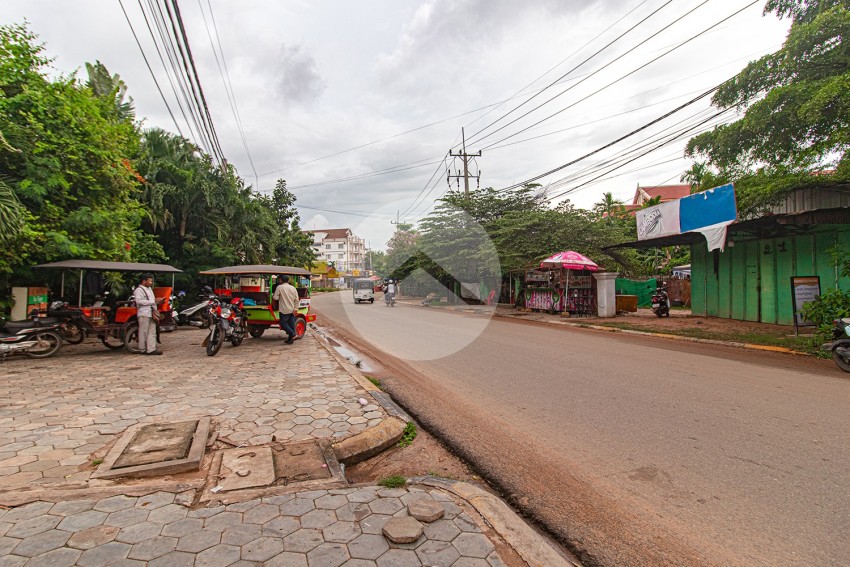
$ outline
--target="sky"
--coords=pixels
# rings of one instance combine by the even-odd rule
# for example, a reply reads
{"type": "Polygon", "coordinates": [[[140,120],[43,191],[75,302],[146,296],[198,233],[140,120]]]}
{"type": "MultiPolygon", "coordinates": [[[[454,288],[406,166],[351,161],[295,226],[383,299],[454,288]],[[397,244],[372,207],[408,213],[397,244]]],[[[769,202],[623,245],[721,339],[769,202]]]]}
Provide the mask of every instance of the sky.
{"type": "MultiPolygon", "coordinates": [[[[448,189],[446,168],[456,175],[463,162],[446,154],[459,152],[463,128],[468,153],[483,152],[471,162],[471,173],[480,173],[480,187],[505,188],[575,162],[539,180],[555,204],[567,198],[578,207],[591,208],[606,191],[630,203],[638,186],[676,183],[693,160],[683,157],[687,138],[734,114],[714,118],[708,97],[608,148],[578,159],[649,123],[736,74],[750,61],[780,48],[790,24],[762,11],[765,1],[733,0],[514,0],[342,1],[181,0],[179,4],[203,89],[225,157],[251,186],[266,193],[282,178],[296,196],[303,229],[350,227],[375,250],[384,249],[394,229],[393,221],[418,222],[448,189]],[[235,111],[228,98],[222,64],[226,67],[235,100],[235,111]],[[653,141],[671,141],[649,153],[653,141]],[[243,124],[244,144],[235,117],[243,124]]],[[[101,61],[126,82],[142,125],[188,134],[139,7],[151,0],[122,0],[129,18],[177,120],[174,125],[117,0],[4,0],[0,24],[27,22],[53,59],[51,73],[85,75],[85,62],[101,61]]]]}

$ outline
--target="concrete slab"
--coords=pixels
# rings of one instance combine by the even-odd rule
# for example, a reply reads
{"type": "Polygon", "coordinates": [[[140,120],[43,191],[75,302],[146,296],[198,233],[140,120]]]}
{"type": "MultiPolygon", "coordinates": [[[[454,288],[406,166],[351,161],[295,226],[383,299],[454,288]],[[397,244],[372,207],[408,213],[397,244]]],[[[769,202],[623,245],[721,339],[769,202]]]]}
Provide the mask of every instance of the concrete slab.
{"type": "Polygon", "coordinates": [[[112,468],[117,469],[187,458],[198,420],[192,420],[175,423],[149,424],[141,427],[135,434],[112,468]]]}
{"type": "MultiPolygon", "coordinates": [[[[210,417],[204,417],[199,419],[193,433],[188,451],[183,458],[116,468],[116,464],[141,430],[150,424],[138,424],[130,428],[118,441],[92,476],[92,478],[109,479],[124,477],[140,477],[164,475],[199,470],[206,448],[206,443],[210,429],[210,417]]],[[[147,449],[155,449],[163,447],[151,444],[147,449]]],[[[177,449],[169,454],[178,454],[177,449]]],[[[165,434],[175,430],[161,432],[165,434]]]]}
{"type": "Polygon", "coordinates": [[[219,476],[219,485],[222,491],[229,491],[268,486],[274,483],[277,477],[275,470],[272,449],[268,447],[247,447],[239,449],[231,449],[223,451],[219,476]]]}

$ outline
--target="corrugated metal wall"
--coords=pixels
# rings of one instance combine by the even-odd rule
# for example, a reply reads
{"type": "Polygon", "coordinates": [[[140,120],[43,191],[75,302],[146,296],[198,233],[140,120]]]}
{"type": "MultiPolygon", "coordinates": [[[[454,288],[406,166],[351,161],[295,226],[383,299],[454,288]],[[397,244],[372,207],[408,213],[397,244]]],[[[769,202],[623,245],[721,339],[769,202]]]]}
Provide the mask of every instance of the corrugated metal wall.
{"type": "Polygon", "coordinates": [[[817,231],[778,238],[768,238],[738,241],[722,253],[718,251],[708,252],[705,242],[692,246],[692,310],[694,314],[789,325],[793,324],[793,310],[790,277],[820,275],[821,290],[836,288],[850,291],[850,278],[839,278],[828,250],[837,244],[846,250],[850,250],[850,226],[844,225],[819,226],[817,231]]]}

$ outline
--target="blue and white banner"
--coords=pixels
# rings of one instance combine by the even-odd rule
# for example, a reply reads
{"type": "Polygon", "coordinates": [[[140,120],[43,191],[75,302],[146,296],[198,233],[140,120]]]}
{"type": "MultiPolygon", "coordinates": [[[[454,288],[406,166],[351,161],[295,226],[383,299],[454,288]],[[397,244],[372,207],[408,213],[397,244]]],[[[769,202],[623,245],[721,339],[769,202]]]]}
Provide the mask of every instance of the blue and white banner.
{"type": "Polygon", "coordinates": [[[722,251],[725,245],[727,227],[737,220],[736,200],[733,184],[728,184],[679,199],[637,211],[636,215],[637,221],[638,240],[643,240],[691,232],[699,232],[705,236],[710,250],[718,249],[722,251]]]}

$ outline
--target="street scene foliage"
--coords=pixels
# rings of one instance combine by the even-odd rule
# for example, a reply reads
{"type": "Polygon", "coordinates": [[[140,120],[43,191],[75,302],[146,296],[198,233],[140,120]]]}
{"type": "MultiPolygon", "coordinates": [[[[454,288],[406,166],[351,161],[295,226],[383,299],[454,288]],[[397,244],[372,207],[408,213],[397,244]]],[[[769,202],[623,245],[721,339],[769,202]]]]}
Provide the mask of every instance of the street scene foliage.
{"type": "Polygon", "coordinates": [[[293,196],[280,179],[271,195],[261,194],[246,185],[230,165],[217,165],[190,141],[159,128],[142,128],[142,120],[136,117],[126,83],[99,62],[86,64],[86,81],[75,73],[56,76],[36,35],[23,25],[0,26],[0,244],[0,288],[33,280],[32,265],[71,258],[173,263],[191,275],[205,268],[242,263],[279,263],[300,266],[309,265],[314,258],[309,235],[302,233],[293,196]]]}

